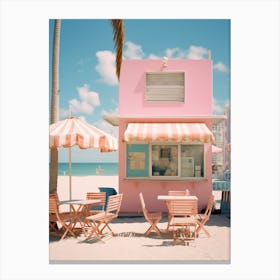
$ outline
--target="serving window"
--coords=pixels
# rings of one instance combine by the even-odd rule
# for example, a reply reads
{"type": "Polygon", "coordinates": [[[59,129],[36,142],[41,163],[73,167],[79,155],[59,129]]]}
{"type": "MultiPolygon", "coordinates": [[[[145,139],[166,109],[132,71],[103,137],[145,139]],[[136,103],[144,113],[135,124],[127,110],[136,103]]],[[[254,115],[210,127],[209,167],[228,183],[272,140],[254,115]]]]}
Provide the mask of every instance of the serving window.
{"type": "Polygon", "coordinates": [[[152,166],[151,175],[154,176],[178,176],[178,145],[151,145],[152,157],[152,166]]]}
{"type": "Polygon", "coordinates": [[[192,178],[203,178],[204,176],[205,167],[204,144],[163,144],[153,143],[151,144],[127,144],[126,155],[126,177],[142,177],[158,179],[169,179],[192,178]]]}

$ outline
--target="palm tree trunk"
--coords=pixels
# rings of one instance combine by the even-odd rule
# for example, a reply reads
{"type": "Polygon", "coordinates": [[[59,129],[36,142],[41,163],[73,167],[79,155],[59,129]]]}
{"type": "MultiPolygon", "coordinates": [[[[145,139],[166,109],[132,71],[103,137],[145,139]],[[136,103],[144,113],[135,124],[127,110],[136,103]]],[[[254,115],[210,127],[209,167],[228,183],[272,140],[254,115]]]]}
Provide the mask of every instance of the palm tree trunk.
{"type": "MultiPolygon", "coordinates": [[[[60,44],[60,40],[61,20],[56,18],[54,27],[53,44],[52,72],[52,88],[51,105],[50,124],[57,122],[59,119],[59,60],[60,44]]],[[[58,166],[58,149],[51,149],[50,154],[50,160],[49,189],[49,193],[53,193],[57,191],[58,166]]]]}

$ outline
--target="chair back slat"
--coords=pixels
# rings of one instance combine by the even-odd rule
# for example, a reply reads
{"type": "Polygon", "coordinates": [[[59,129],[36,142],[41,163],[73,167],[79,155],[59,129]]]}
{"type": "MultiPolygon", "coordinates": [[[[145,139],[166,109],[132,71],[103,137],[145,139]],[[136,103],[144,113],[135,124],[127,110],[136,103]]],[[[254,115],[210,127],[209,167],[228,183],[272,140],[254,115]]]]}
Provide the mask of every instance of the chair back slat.
{"type": "Polygon", "coordinates": [[[106,192],[87,192],[86,199],[95,199],[102,200],[98,203],[95,203],[93,207],[91,207],[92,210],[96,209],[96,205],[98,208],[98,206],[100,207],[101,205],[102,210],[104,209],[106,198],[106,192]]]}
{"type": "Polygon", "coordinates": [[[169,214],[173,216],[192,216],[197,214],[198,212],[198,205],[197,200],[193,199],[189,199],[191,200],[172,200],[167,203],[169,214]]]}
{"type": "Polygon", "coordinates": [[[139,196],[141,204],[142,209],[144,216],[148,221],[149,219],[148,213],[149,215],[149,213],[147,209],[146,208],[145,202],[144,199],[142,192],[138,194],[140,195],[139,196]]]}
{"type": "Polygon", "coordinates": [[[142,208],[146,208],[144,198],[142,192],[139,194],[141,205],[142,208]]]}
{"type": "Polygon", "coordinates": [[[205,211],[204,215],[208,216],[209,218],[210,216],[213,208],[214,202],[214,195],[212,194],[209,199],[206,210],[205,211]]]}
{"type": "Polygon", "coordinates": [[[50,194],[49,197],[49,214],[57,214],[59,212],[58,205],[59,205],[58,196],[54,194],[50,194]]]}
{"type": "Polygon", "coordinates": [[[118,194],[116,195],[109,196],[108,201],[106,212],[108,214],[114,212],[117,216],[120,210],[123,194],[118,194]]]}
{"type": "Polygon", "coordinates": [[[190,195],[190,193],[188,189],[182,191],[178,190],[172,190],[168,191],[168,195],[173,196],[181,196],[190,195]]]}

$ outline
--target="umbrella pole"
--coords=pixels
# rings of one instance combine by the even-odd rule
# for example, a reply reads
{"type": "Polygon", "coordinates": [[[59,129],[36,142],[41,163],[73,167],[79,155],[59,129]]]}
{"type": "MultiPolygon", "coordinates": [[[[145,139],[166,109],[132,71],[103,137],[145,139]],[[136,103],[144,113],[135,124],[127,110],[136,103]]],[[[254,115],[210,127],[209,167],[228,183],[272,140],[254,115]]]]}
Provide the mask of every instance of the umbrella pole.
{"type": "Polygon", "coordinates": [[[72,155],[71,146],[69,149],[69,198],[71,201],[72,197],[72,155]]]}

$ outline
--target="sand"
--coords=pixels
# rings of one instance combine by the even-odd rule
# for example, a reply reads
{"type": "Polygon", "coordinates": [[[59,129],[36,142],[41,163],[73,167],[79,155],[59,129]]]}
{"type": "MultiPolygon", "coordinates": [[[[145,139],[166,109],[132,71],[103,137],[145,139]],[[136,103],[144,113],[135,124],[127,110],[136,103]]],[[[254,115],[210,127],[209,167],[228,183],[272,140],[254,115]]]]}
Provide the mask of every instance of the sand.
{"type": "MultiPolygon", "coordinates": [[[[212,215],[206,226],[211,235],[210,239],[202,232],[196,240],[189,243],[179,242],[174,242],[171,234],[166,234],[167,216],[163,217],[158,226],[162,231],[162,235],[160,238],[154,233],[145,238],[143,233],[148,229],[149,225],[142,216],[127,217],[122,215],[112,223],[112,229],[117,235],[113,237],[108,234],[104,237],[102,241],[95,239],[87,242],[82,234],[78,238],[69,237],[60,241],[59,238],[51,237],[49,245],[49,257],[50,263],[146,263],[230,263],[230,220],[226,215],[212,215]]],[[[78,198],[85,197],[87,191],[96,191],[100,186],[115,187],[118,191],[118,176],[93,176],[75,177],[72,177],[72,198],[78,198]]],[[[68,176],[59,176],[58,183],[58,193],[61,200],[68,199],[68,176]]]]}
{"type": "Polygon", "coordinates": [[[70,237],[61,241],[57,238],[51,238],[50,245],[50,263],[120,263],[167,263],[230,263],[230,221],[226,216],[213,214],[206,227],[212,235],[209,239],[202,231],[198,238],[187,245],[187,243],[173,241],[172,234],[165,233],[166,225],[166,217],[159,223],[159,227],[163,232],[161,238],[152,232],[148,237],[144,237],[143,233],[148,229],[149,225],[142,217],[122,217],[116,220],[112,224],[111,228],[118,235],[113,237],[109,234],[104,237],[102,242],[95,238],[87,242],[82,234],[77,238],[70,237]]]}
{"type": "MultiPolygon", "coordinates": [[[[95,191],[99,191],[98,187],[114,187],[118,192],[118,176],[72,176],[72,198],[75,199],[85,198],[87,192],[95,191]]],[[[58,176],[58,189],[57,189],[59,196],[60,200],[64,200],[69,199],[69,177],[67,176],[58,176]]]]}

